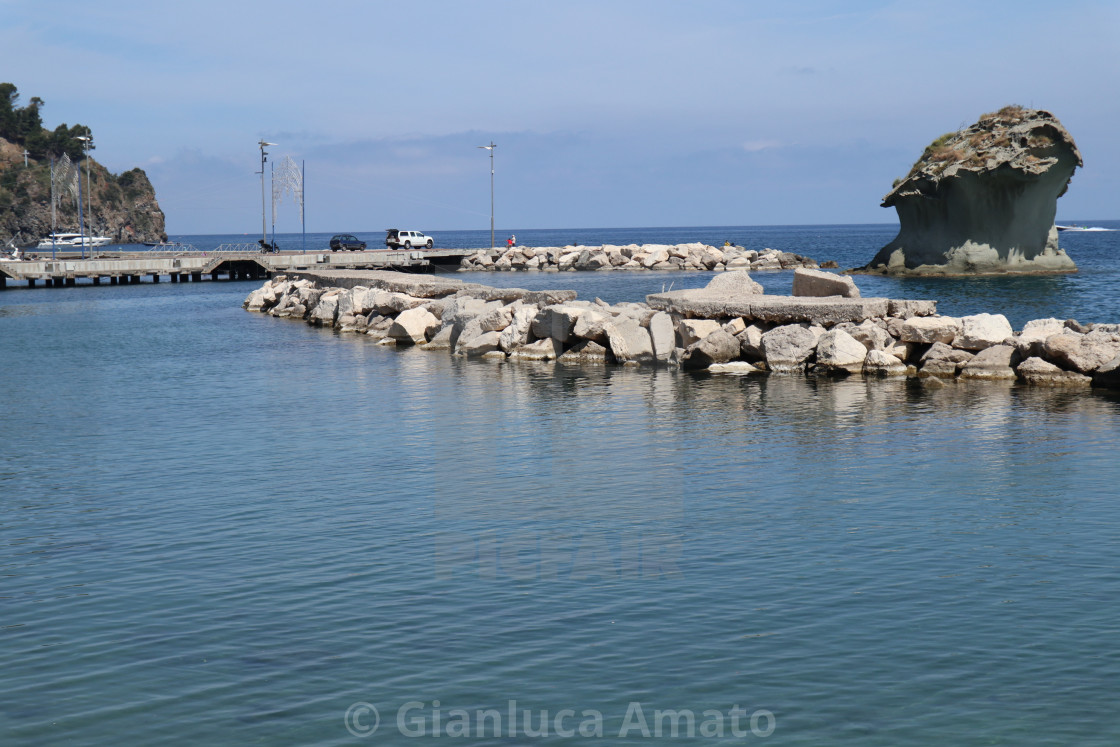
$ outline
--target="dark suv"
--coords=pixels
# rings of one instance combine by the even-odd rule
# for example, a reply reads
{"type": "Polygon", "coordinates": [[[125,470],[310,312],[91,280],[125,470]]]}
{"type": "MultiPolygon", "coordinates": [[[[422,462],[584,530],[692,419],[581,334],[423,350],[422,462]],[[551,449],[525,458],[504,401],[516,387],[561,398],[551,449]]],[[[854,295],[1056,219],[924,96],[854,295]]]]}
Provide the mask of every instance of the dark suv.
{"type": "Polygon", "coordinates": [[[366,242],[359,240],[355,236],[346,234],[334,235],[330,240],[329,244],[332,251],[349,250],[362,251],[366,249],[366,242]]]}

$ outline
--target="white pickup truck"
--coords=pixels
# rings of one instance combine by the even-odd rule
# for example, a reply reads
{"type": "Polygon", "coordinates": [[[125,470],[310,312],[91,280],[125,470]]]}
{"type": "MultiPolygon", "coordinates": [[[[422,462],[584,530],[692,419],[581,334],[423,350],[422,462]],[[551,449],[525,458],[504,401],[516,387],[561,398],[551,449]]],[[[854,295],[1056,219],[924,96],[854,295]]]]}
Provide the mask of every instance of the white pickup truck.
{"type": "Polygon", "coordinates": [[[385,242],[388,247],[409,249],[423,246],[429,249],[433,248],[434,242],[432,238],[418,231],[404,231],[396,229],[388,229],[385,242]]]}

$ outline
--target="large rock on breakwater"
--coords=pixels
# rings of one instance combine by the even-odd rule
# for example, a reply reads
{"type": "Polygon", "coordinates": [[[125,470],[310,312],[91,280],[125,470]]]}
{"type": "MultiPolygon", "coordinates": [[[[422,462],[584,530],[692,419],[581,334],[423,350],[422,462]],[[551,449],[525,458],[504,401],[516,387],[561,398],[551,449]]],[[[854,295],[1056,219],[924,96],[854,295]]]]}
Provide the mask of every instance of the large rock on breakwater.
{"type": "Polygon", "coordinates": [[[520,246],[503,249],[480,249],[464,257],[460,263],[460,271],[572,271],[647,270],[670,271],[777,270],[801,268],[818,268],[818,262],[802,255],[770,249],[749,250],[736,246],[715,247],[698,242],[673,245],[644,244],[594,246],[534,247],[520,246]]]}
{"type": "Polygon", "coordinates": [[[857,271],[902,275],[959,275],[1012,273],[1044,273],[1077,271],[1074,263],[1058,245],[1058,233],[1054,224],[1057,199],[1064,194],[1075,169],[1083,162],[1071,135],[1051,113],[1014,106],[986,115],[969,128],[942,136],[929,145],[904,179],[897,182],[883,200],[882,207],[895,207],[901,227],[896,238],[878,252],[869,264],[857,271]]]}
{"type": "Polygon", "coordinates": [[[938,317],[935,302],[836,296],[769,296],[743,271],[716,276],[706,288],[650,295],[644,304],[577,300],[574,291],[530,291],[514,288],[499,289],[443,278],[426,278],[385,271],[314,271],[278,276],[251,293],[243,304],[247,309],[368,336],[383,345],[408,345],[470,358],[505,361],[556,361],[562,364],[617,363],[629,365],[670,365],[730,374],[809,374],[826,376],[909,377],[946,379],[1015,380],[1035,386],[1120,388],[1120,325],[1044,319],[1029,322],[1017,333],[1001,314],[938,317]]]}

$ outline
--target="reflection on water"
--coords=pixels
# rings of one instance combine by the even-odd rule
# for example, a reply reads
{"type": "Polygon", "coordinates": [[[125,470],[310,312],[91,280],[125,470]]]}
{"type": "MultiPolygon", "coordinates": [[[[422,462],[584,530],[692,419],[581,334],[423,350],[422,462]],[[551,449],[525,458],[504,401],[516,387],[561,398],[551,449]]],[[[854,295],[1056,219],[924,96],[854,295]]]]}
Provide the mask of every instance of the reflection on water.
{"type": "Polygon", "coordinates": [[[1120,609],[1114,444],[1120,435],[1116,395],[986,383],[710,375],[661,369],[462,360],[440,353],[379,347],[366,339],[240,311],[244,286],[126,288],[110,299],[91,289],[93,307],[58,324],[68,289],[19,293],[41,312],[0,317],[0,371],[10,406],[0,410],[0,572],[3,576],[0,731],[14,743],[229,742],[301,743],[346,742],[342,716],[356,700],[377,703],[391,728],[397,706],[414,699],[469,708],[502,707],[512,697],[531,709],[596,708],[616,733],[630,700],[652,708],[767,708],[778,718],[774,739],[793,744],[1028,743],[1041,733],[1056,743],[1117,741],[1112,692],[1120,667],[1108,657],[1120,609]]]}

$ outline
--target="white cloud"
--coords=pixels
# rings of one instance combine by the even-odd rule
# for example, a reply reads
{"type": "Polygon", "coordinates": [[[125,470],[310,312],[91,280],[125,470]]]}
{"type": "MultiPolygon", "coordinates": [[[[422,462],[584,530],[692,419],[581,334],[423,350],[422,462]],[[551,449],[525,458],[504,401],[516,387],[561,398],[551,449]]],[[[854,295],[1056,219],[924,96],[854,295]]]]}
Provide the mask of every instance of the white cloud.
{"type": "Polygon", "coordinates": [[[779,141],[775,140],[754,140],[745,142],[742,146],[744,151],[751,153],[781,148],[784,144],[779,141]]]}

